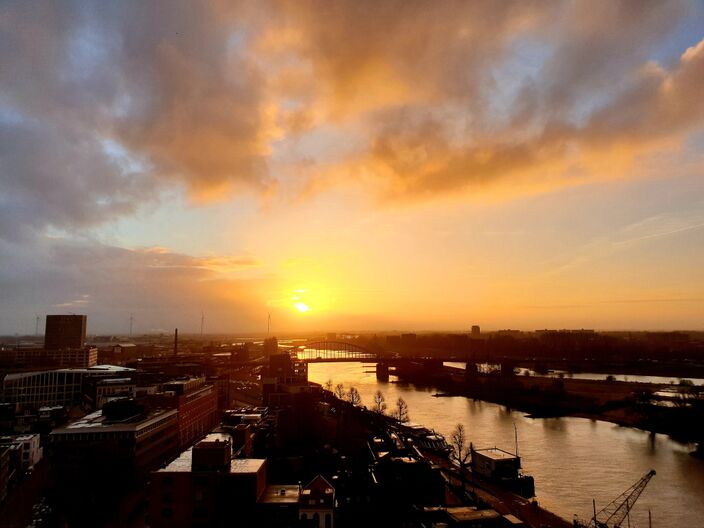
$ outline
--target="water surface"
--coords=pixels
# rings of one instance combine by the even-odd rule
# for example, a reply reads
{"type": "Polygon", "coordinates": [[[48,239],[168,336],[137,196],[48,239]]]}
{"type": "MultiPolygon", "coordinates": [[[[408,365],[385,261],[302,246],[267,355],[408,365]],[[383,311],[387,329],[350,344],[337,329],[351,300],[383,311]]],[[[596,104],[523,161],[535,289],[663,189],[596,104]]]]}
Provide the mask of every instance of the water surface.
{"type": "Polygon", "coordinates": [[[512,451],[514,447],[514,422],[519,434],[519,450],[525,470],[535,476],[538,499],[541,504],[568,520],[576,513],[585,518],[590,517],[592,498],[596,499],[598,508],[607,504],[652,468],[658,471],[636,505],[631,526],[648,527],[648,508],[652,511],[654,527],[686,526],[691,527],[704,526],[704,462],[687,454],[695,447],[680,444],[663,435],[654,435],[635,429],[619,427],[610,423],[579,418],[532,419],[520,412],[508,410],[500,405],[468,399],[464,397],[436,398],[431,395],[437,391],[402,383],[377,381],[373,366],[359,363],[319,363],[309,365],[309,380],[323,384],[328,380],[357,388],[365,405],[372,406],[374,391],[381,389],[390,408],[399,396],[408,402],[411,420],[435,429],[448,437],[457,423],[464,423],[470,439],[476,447],[500,447],[512,451]]]}

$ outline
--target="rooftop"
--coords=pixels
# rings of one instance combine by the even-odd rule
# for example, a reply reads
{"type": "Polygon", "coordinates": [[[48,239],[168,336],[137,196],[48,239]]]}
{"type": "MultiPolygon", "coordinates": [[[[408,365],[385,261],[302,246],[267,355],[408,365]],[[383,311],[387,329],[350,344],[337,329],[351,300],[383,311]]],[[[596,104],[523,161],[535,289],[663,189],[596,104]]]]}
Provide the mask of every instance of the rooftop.
{"type": "Polygon", "coordinates": [[[474,452],[478,454],[494,460],[506,460],[519,458],[515,454],[505,451],[499,448],[493,447],[495,448],[488,448],[475,450],[474,452]]]}
{"type": "MultiPolygon", "coordinates": [[[[258,472],[267,461],[264,459],[252,459],[244,458],[242,459],[232,459],[230,462],[230,468],[229,473],[244,474],[254,474],[258,472]]],[[[192,468],[193,448],[191,447],[182,453],[174,460],[165,467],[159,470],[159,472],[192,472],[192,468]]],[[[231,440],[229,435],[222,433],[209,433],[204,440],[206,442],[230,442],[231,440]]]]}
{"type": "Polygon", "coordinates": [[[176,416],[177,410],[161,410],[150,411],[147,415],[133,421],[116,423],[107,421],[101,410],[87,415],[82,418],[63,427],[54,429],[51,434],[79,433],[85,431],[133,431],[149,425],[160,419],[171,415],[176,416]]]}
{"type": "Polygon", "coordinates": [[[478,510],[473,507],[450,507],[446,509],[448,514],[455,522],[466,522],[475,521],[496,519],[500,517],[499,513],[492,509],[478,510]]]}
{"type": "Polygon", "coordinates": [[[268,504],[297,504],[299,500],[300,490],[298,485],[282,485],[269,485],[258,501],[259,503],[268,504]]]}

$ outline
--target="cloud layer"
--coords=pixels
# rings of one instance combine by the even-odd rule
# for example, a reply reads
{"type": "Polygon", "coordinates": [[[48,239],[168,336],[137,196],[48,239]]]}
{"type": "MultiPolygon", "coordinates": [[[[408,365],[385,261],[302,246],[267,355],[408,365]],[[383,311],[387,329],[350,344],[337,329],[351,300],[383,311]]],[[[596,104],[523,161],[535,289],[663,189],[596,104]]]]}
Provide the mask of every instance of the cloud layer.
{"type": "Polygon", "coordinates": [[[514,190],[549,187],[577,180],[623,175],[638,157],[681,145],[685,135],[704,126],[702,105],[704,48],[696,41],[673,63],[657,64],[650,58],[697,5],[684,2],[574,2],[557,5],[540,2],[301,2],[286,0],[255,3],[127,2],[105,6],[103,2],[14,3],[0,10],[0,69],[3,73],[0,118],[1,237],[13,238],[28,230],[80,228],[134,212],[141,204],[158,199],[161,189],[183,185],[193,200],[207,202],[247,188],[263,194],[274,192],[289,167],[305,167],[292,173],[310,188],[362,179],[372,193],[416,198],[498,184],[514,190]],[[331,130],[357,148],[333,150],[318,138],[331,130]],[[314,145],[304,153],[296,149],[305,136],[314,145]],[[287,155],[275,157],[282,144],[287,155]]]}
{"type": "MultiPolygon", "coordinates": [[[[210,205],[244,193],[286,207],[308,207],[319,216],[300,230],[325,228],[349,204],[334,202],[350,190],[368,199],[366,205],[427,202],[448,197],[456,202],[525,196],[579,184],[652,175],[669,176],[673,166],[690,175],[704,167],[701,144],[704,125],[704,35],[692,20],[704,21],[704,7],[695,0],[580,0],[558,3],[530,1],[316,0],[102,2],[87,0],[10,2],[0,8],[0,287],[6,306],[21,305],[27,310],[88,308],[108,322],[108,313],[128,312],[141,302],[151,313],[178,314],[195,304],[217,306],[227,316],[247,318],[247,307],[261,306],[288,285],[274,284],[272,261],[261,264],[245,250],[222,256],[220,247],[193,250],[203,258],[164,248],[134,249],[154,242],[126,240],[127,250],[105,233],[121,221],[149,218],[141,212],[167,209],[175,204],[210,205]],[[301,203],[317,193],[331,202],[326,208],[301,203]]],[[[211,236],[203,226],[180,225],[182,239],[211,236]]],[[[209,231],[227,231],[222,211],[209,217],[209,231]]],[[[292,226],[284,223],[266,235],[275,238],[292,226]]]]}

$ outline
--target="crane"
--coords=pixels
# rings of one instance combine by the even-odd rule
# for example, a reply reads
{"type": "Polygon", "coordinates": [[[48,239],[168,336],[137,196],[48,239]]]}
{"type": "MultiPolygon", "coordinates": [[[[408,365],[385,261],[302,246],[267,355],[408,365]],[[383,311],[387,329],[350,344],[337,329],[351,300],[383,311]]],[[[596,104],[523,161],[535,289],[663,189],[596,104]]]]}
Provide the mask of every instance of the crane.
{"type": "MultiPolygon", "coordinates": [[[[596,513],[596,508],[594,505],[594,516],[587,525],[576,520],[573,525],[577,528],[621,528],[622,524],[624,520],[629,520],[629,514],[635,503],[651,479],[656,474],[656,470],[651,470],[600,511],[596,513]]],[[[627,525],[630,526],[630,520],[627,525]]]]}

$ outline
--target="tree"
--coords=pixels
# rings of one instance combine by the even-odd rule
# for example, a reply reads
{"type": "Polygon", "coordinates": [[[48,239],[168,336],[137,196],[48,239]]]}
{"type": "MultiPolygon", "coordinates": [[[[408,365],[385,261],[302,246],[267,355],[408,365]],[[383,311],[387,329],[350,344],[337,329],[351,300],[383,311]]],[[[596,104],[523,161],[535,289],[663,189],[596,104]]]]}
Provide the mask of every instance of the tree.
{"type": "Polygon", "coordinates": [[[409,422],[408,406],[403,398],[399,397],[396,403],[396,407],[392,414],[392,415],[397,421],[401,423],[405,423],[409,422]]]}
{"type": "Polygon", "coordinates": [[[361,397],[358,390],[354,387],[350,387],[350,388],[347,394],[347,398],[350,403],[354,406],[357,406],[361,404],[361,397]]]}
{"type": "Polygon", "coordinates": [[[325,383],[324,386],[325,390],[329,392],[332,392],[333,383],[332,379],[328,379],[325,383]]]}
{"type": "Polygon", "coordinates": [[[338,383],[335,387],[335,394],[338,399],[344,399],[345,395],[345,391],[344,386],[342,383],[338,383]]]}
{"type": "Polygon", "coordinates": [[[460,470],[460,477],[462,482],[463,492],[466,487],[465,472],[471,453],[471,449],[467,444],[467,439],[465,429],[462,424],[458,423],[452,433],[451,432],[450,442],[452,450],[451,457],[459,466],[460,470]]]}
{"type": "Polygon", "coordinates": [[[384,414],[386,410],[387,406],[385,402],[385,398],[383,394],[380,390],[377,390],[374,395],[374,404],[373,411],[379,414],[384,414]]]}
{"type": "Polygon", "coordinates": [[[465,429],[462,424],[457,424],[450,437],[452,450],[452,457],[460,467],[461,471],[464,472],[464,468],[466,467],[470,457],[471,452],[470,448],[467,444],[467,439],[465,429]]]}

